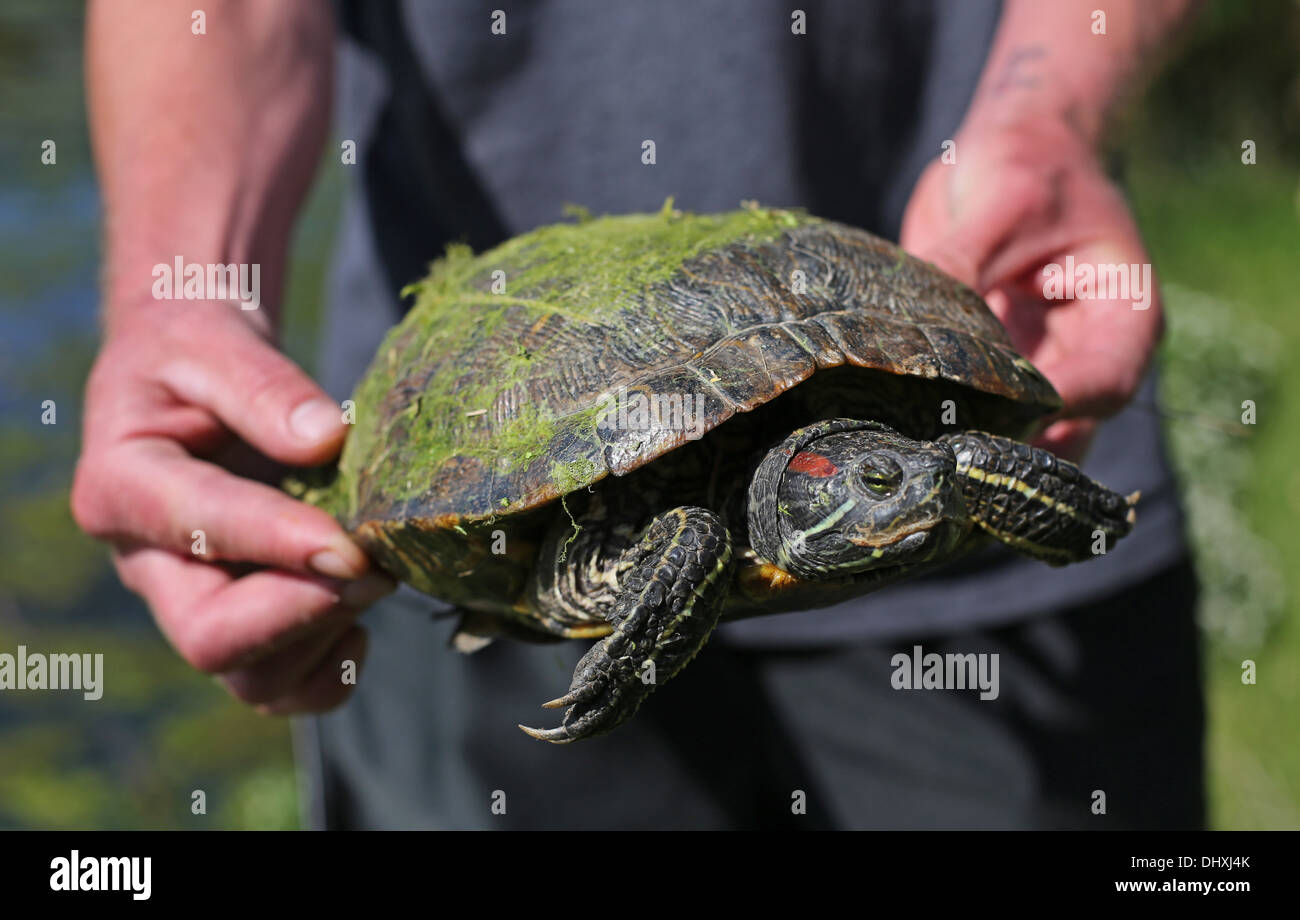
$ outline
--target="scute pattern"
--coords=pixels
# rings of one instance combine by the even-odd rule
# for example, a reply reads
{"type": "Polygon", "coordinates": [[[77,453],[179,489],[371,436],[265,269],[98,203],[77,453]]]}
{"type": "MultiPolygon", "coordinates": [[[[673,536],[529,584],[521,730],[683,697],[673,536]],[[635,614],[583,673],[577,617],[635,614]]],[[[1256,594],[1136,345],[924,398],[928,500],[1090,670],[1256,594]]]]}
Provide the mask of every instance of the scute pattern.
{"type": "MultiPolygon", "coordinates": [[[[400,451],[417,426],[440,425],[456,432],[457,453],[431,468],[413,469],[408,456],[398,465],[421,480],[402,490],[389,479],[383,452],[357,471],[352,527],[418,520],[423,530],[479,522],[537,507],[607,476],[627,473],[684,443],[684,431],[619,431],[596,426],[603,398],[619,390],[703,396],[707,430],[765,403],[823,369],[847,364],[904,375],[945,379],[1010,401],[1023,409],[1022,424],[1060,405],[1049,383],[1014,351],[1003,329],[976,294],[883,240],[849,227],[802,216],[797,225],[766,241],[743,239],[690,258],[669,281],[651,285],[636,302],[622,305],[605,321],[545,311],[545,290],[524,291],[495,301],[480,291],[445,310],[481,310],[489,320],[450,354],[428,354],[420,367],[390,368],[397,382],[378,407],[385,452],[400,451]],[[489,404],[466,405],[448,397],[473,388],[484,391],[484,367],[500,367],[502,356],[518,356],[515,378],[500,381],[489,404]],[[537,444],[499,438],[503,426],[531,413],[549,434],[537,444]],[[442,417],[431,417],[430,405],[441,407],[442,417]],[[802,291],[792,286],[801,271],[802,291]]],[[[399,336],[387,353],[405,353],[399,336]]]]}

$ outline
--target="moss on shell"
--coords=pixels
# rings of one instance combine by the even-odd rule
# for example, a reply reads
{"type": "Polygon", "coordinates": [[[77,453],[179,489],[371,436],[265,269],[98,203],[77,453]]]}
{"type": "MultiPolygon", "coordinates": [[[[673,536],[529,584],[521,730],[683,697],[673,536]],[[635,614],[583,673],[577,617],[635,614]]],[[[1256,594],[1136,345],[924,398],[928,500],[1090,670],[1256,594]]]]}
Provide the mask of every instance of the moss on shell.
{"type": "MultiPolygon", "coordinates": [[[[659,213],[594,218],[542,227],[475,257],[465,245],[452,245],[424,278],[402,291],[416,300],[407,316],[388,334],[354,396],[356,413],[333,486],[311,491],[314,500],[353,525],[362,511],[420,504],[433,476],[457,458],[478,463],[493,480],[537,463],[559,495],[592,483],[604,470],[591,460],[570,461],[554,456],[557,437],[597,444],[596,423],[603,407],[594,394],[589,404],[572,404],[539,396],[548,385],[557,389],[576,343],[572,338],[537,336],[539,345],[527,348],[516,338],[560,317],[569,328],[608,326],[631,314],[643,319],[650,334],[669,326],[666,318],[657,315],[651,288],[668,280],[693,256],[738,241],[766,242],[795,227],[816,220],[800,212],[750,206],[720,215],[693,215],[674,210],[669,201],[659,213]]],[[[513,495],[493,500],[495,514],[509,513],[529,497],[513,495]]]]}

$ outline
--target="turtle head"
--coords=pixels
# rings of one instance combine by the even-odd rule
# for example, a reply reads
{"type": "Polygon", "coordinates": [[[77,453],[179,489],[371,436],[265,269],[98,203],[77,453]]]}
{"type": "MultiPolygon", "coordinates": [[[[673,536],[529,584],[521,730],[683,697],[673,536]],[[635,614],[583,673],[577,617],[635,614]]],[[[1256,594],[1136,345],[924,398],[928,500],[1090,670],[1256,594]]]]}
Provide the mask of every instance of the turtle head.
{"type": "Polygon", "coordinates": [[[969,519],[955,472],[955,457],[948,445],[910,439],[879,423],[836,418],[798,430],[768,453],[755,472],[749,491],[748,516],[751,546],[761,557],[802,578],[838,578],[871,570],[907,567],[946,557],[969,530],[969,519]]]}

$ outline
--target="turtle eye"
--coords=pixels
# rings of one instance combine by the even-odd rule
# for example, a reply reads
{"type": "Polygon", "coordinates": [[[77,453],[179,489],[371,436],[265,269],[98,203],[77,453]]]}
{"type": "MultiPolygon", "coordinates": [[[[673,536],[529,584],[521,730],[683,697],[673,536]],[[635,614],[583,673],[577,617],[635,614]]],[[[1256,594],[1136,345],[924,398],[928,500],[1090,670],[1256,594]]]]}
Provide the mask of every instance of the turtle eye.
{"type": "Polygon", "coordinates": [[[900,465],[890,457],[882,455],[874,455],[866,458],[859,464],[856,477],[858,484],[870,495],[877,498],[886,498],[895,493],[902,482],[903,471],[900,465]]]}

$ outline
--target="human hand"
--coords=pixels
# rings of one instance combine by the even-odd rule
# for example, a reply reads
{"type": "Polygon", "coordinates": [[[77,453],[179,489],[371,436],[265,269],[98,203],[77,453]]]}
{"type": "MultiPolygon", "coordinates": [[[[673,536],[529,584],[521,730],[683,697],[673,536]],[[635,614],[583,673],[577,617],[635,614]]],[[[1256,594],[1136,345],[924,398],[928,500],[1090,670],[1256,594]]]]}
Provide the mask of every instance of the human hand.
{"type": "Polygon", "coordinates": [[[73,515],[83,530],[112,544],[116,568],[124,583],[146,599],[162,631],[186,661],[204,672],[215,673],[235,697],[275,714],[329,709],[345,700],[353,686],[341,681],[341,662],[353,659],[359,668],[367,646],[365,632],[353,622],[366,606],[395,588],[389,578],[368,572],[368,559],[329,515],[245,476],[269,460],[302,466],[327,461],[337,453],[344,436],[340,407],[269,343],[259,315],[219,301],[139,306],[111,328],[87,383],[82,450],[72,492],[73,515]],[[196,531],[202,531],[203,554],[195,554],[196,531]]]}
{"type": "Polygon", "coordinates": [[[1162,330],[1161,304],[1149,268],[1150,260],[1123,196],[1103,172],[1091,145],[1065,118],[1042,116],[1003,123],[990,119],[969,119],[955,139],[955,163],[932,162],[922,175],[907,206],[901,236],[902,248],[935,264],[977,290],[1006,327],[1015,346],[1047,376],[1064,399],[1064,409],[1036,442],[1057,454],[1076,459],[1085,452],[1099,420],[1121,409],[1136,391],[1162,330]],[[1129,291],[1099,290],[1089,299],[1049,299],[1045,291],[1047,265],[1064,266],[1069,255],[1077,265],[1119,264],[1129,276],[1129,291]]]}

